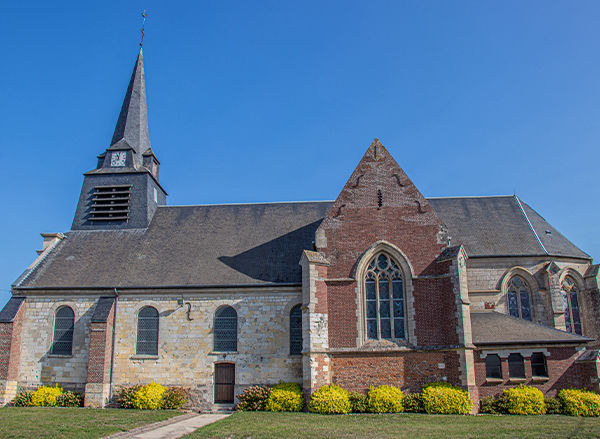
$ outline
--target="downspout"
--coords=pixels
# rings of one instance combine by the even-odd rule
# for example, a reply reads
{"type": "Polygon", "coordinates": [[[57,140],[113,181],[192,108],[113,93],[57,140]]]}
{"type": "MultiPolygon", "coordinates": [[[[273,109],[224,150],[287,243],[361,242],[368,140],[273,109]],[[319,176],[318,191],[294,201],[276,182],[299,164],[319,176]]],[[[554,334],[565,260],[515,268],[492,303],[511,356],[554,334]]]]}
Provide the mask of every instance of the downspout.
{"type": "Polygon", "coordinates": [[[119,295],[116,287],[114,288],[115,298],[114,310],[113,321],[113,331],[112,335],[111,356],[110,372],[109,383],[109,403],[112,399],[113,395],[113,374],[115,358],[115,349],[116,331],[117,309],[118,299],[119,295]]]}

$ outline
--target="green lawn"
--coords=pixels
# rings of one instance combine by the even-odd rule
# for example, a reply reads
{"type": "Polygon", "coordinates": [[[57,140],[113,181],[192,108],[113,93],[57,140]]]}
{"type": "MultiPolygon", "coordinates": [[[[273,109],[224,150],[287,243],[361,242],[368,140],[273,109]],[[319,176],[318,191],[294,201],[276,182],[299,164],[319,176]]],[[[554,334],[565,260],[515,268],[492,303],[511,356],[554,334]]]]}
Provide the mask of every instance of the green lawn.
{"type": "Polygon", "coordinates": [[[58,408],[33,407],[29,408],[8,407],[0,409],[0,438],[6,439],[27,438],[97,438],[114,433],[129,430],[150,423],[164,420],[183,413],[174,411],[152,411],[113,409],[58,408]]]}
{"type": "Polygon", "coordinates": [[[372,414],[331,416],[299,413],[241,412],[198,430],[186,438],[268,439],[275,438],[332,438],[336,439],[359,438],[375,439],[382,438],[408,438],[412,439],[431,438],[591,438],[600,437],[600,420],[596,418],[580,418],[553,415],[541,416],[497,416],[491,415],[469,416],[405,414],[381,415],[372,414]]]}

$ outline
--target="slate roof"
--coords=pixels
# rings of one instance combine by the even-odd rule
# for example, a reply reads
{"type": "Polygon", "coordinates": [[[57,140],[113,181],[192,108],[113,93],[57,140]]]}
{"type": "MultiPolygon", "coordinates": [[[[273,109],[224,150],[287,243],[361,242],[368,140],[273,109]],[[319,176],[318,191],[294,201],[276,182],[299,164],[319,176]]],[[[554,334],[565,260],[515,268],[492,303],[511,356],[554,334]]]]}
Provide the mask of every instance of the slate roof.
{"type": "Polygon", "coordinates": [[[9,323],[13,321],[21,305],[25,299],[25,297],[12,296],[0,312],[0,323],[9,323]]]}
{"type": "Polygon", "coordinates": [[[474,256],[553,255],[588,259],[592,258],[569,241],[525,203],[521,202],[514,196],[499,196],[493,197],[433,198],[427,199],[448,228],[452,246],[462,244],[470,257],[474,256]],[[536,233],[544,245],[540,245],[536,233]],[[529,225],[528,218],[534,228],[529,225]],[[524,207],[522,211],[519,203],[524,207]],[[551,231],[550,235],[544,231],[551,231]]]}
{"type": "Polygon", "coordinates": [[[311,249],[316,229],[331,206],[331,202],[308,202],[304,203],[278,203],[235,205],[189,206],[162,206],[158,208],[148,229],[109,231],[71,231],[47,258],[25,281],[23,286],[47,287],[57,286],[72,287],[80,286],[91,287],[182,286],[238,285],[286,283],[300,284],[301,280],[300,256],[305,249],[311,249]]]}
{"type": "MultiPolygon", "coordinates": [[[[25,278],[20,287],[98,287],[102,288],[156,286],[211,286],[301,283],[301,270],[298,264],[303,250],[312,250],[315,231],[331,206],[332,201],[195,206],[162,206],[158,208],[148,229],[109,231],[70,231],[41,264],[25,278]]],[[[449,198],[428,199],[430,203],[448,227],[452,246],[463,244],[469,256],[528,255],[545,255],[515,197],[449,198]]],[[[567,240],[526,204],[522,204],[535,230],[545,230],[540,238],[550,254],[589,259],[587,255],[567,240]]]]}
{"type": "Polygon", "coordinates": [[[473,343],[477,346],[490,345],[504,345],[549,344],[559,343],[560,344],[582,344],[591,341],[592,339],[541,325],[526,320],[495,312],[471,312],[471,319],[473,343]]]}
{"type": "Polygon", "coordinates": [[[131,147],[136,153],[134,156],[136,167],[142,166],[142,154],[150,148],[145,81],[142,48],[139,52],[126,93],[111,142],[110,149],[121,149],[126,146],[131,147]]]}

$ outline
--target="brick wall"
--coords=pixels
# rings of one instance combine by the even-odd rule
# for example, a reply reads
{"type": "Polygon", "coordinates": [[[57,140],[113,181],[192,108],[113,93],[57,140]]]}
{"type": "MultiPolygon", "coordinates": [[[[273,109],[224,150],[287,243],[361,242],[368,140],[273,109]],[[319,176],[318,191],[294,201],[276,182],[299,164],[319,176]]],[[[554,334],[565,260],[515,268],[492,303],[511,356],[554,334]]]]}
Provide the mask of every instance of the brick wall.
{"type": "Polygon", "coordinates": [[[366,392],[371,385],[375,386],[387,384],[397,386],[406,391],[418,392],[423,384],[434,381],[447,381],[457,385],[461,385],[459,374],[459,361],[457,351],[437,351],[435,352],[389,352],[343,354],[336,354],[332,359],[333,374],[332,381],[346,389],[352,391],[366,392]]]}
{"type": "MultiPolygon", "coordinates": [[[[535,348],[525,351],[515,348],[514,350],[506,349],[505,352],[521,352],[525,360],[525,367],[526,379],[522,384],[534,386],[540,389],[546,396],[555,397],[559,390],[570,387],[594,389],[591,380],[594,368],[587,363],[574,363],[580,353],[573,347],[558,347],[556,348],[535,348]],[[539,352],[547,350],[548,381],[541,382],[533,380],[530,357],[531,352],[539,352]]],[[[485,359],[481,355],[481,351],[475,351],[475,369],[476,381],[480,397],[499,395],[505,389],[517,386],[521,382],[510,382],[508,360],[501,355],[502,373],[503,379],[501,383],[486,383],[485,359]]],[[[597,392],[597,383],[595,389],[597,392]]]]}
{"type": "Polygon", "coordinates": [[[90,325],[90,339],[87,374],[87,383],[108,383],[110,379],[113,328],[114,310],[114,303],[106,322],[92,322],[90,325]]]}
{"type": "Polygon", "coordinates": [[[0,323],[0,380],[14,381],[18,379],[21,348],[21,339],[23,324],[23,317],[27,303],[23,302],[16,314],[12,322],[4,322],[0,323]]]}

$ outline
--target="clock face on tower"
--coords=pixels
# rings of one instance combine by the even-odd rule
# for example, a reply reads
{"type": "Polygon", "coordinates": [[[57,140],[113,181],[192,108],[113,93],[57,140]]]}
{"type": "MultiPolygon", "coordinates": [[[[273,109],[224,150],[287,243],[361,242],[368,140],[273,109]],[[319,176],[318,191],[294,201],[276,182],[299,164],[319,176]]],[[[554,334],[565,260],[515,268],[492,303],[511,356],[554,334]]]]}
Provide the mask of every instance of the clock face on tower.
{"type": "Polygon", "coordinates": [[[113,152],[111,156],[111,166],[114,167],[121,167],[125,166],[127,153],[123,151],[121,152],[113,152]]]}

